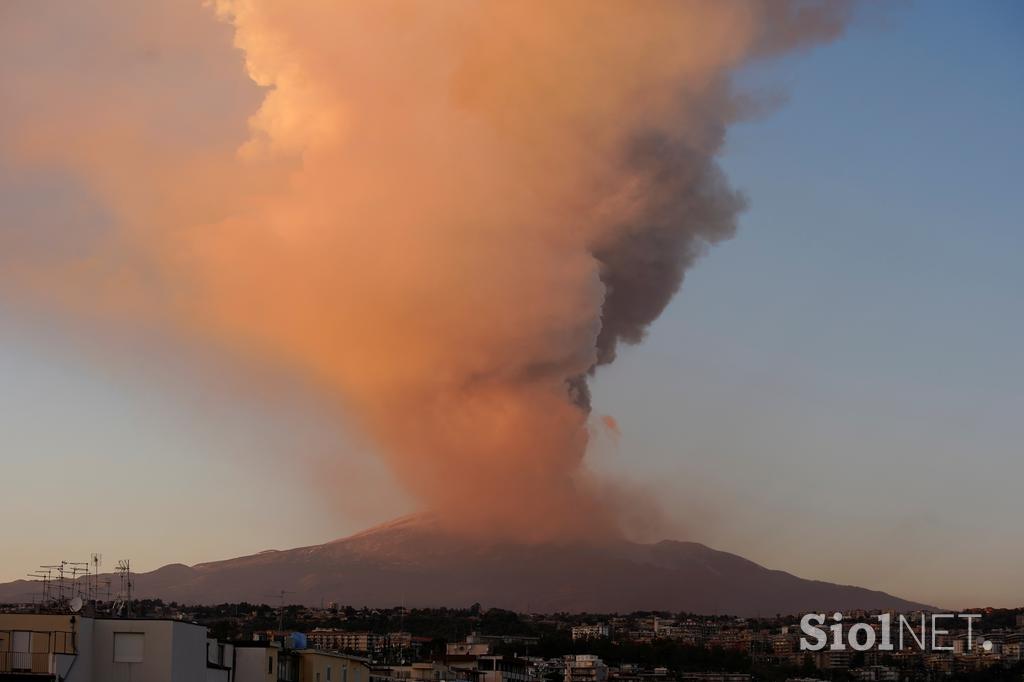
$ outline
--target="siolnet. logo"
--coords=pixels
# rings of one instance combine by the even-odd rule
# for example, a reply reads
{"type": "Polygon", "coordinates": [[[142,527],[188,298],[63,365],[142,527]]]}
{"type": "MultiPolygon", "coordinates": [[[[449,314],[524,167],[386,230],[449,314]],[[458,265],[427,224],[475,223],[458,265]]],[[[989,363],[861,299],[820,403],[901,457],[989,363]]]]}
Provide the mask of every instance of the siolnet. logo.
{"type": "MultiPolygon", "coordinates": [[[[826,615],[822,613],[805,614],[800,621],[801,632],[806,636],[800,638],[800,650],[805,651],[819,651],[828,646],[830,651],[843,651],[848,648],[857,651],[867,651],[873,648],[879,651],[901,650],[913,646],[923,651],[958,651],[957,647],[950,641],[951,627],[959,619],[966,620],[966,638],[958,636],[964,644],[959,649],[963,654],[974,651],[973,621],[982,615],[976,614],[931,613],[929,618],[922,612],[917,629],[904,615],[899,615],[895,640],[899,645],[894,644],[893,615],[886,613],[875,615],[877,623],[857,622],[844,628],[842,612],[832,614],[833,623],[826,629],[819,627],[826,623],[826,615]],[[909,634],[909,640],[904,638],[909,634]]],[[[984,640],[980,645],[984,652],[992,651],[992,641],[984,640]]]]}

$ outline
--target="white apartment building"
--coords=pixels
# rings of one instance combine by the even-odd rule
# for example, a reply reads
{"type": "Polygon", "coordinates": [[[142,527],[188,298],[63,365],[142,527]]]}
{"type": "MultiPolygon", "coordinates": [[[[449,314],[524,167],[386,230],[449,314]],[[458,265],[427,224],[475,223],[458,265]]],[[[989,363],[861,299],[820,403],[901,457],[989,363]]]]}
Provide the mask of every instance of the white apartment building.
{"type": "Polygon", "coordinates": [[[606,624],[597,624],[593,625],[578,625],[572,627],[572,639],[576,641],[603,638],[610,638],[611,634],[611,628],[606,624]]]}
{"type": "Polygon", "coordinates": [[[0,614],[0,675],[21,675],[58,682],[233,682],[230,666],[225,664],[219,648],[211,654],[206,627],[173,620],[139,619],[98,619],[76,615],[18,614],[0,614]],[[212,655],[218,662],[210,664],[212,655]]]}
{"type": "Polygon", "coordinates": [[[605,682],[608,677],[608,667],[600,658],[594,655],[585,654],[565,656],[565,673],[564,682],[605,682]]]}
{"type": "Polygon", "coordinates": [[[393,632],[385,634],[379,634],[365,631],[359,632],[336,629],[316,628],[307,634],[307,641],[311,647],[325,651],[350,651],[362,653],[379,653],[389,648],[406,648],[412,645],[412,634],[407,632],[393,632]]]}
{"type": "Polygon", "coordinates": [[[446,652],[448,656],[476,656],[489,655],[493,652],[491,643],[480,638],[476,633],[471,633],[463,642],[449,642],[446,647],[446,652]]]}

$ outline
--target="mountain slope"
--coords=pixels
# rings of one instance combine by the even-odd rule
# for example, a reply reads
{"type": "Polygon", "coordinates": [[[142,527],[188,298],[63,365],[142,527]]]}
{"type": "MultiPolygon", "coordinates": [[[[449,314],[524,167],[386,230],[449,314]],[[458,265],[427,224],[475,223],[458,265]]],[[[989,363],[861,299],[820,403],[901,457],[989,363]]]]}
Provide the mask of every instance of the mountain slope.
{"type": "MultiPolygon", "coordinates": [[[[486,606],[542,612],[622,612],[659,609],[707,614],[724,613],[744,616],[871,608],[910,610],[924,606],[875,591],[800,578],[781,571],[770,570],[735,555],[690,542],[574,544],[524,545],[468,542],[442,532],[426,517],[413,515],[343,539],[316,546],[277,551],[187,567],[178,563],[135,576],[135,594],[189,603],[211,603],[237,601],[266,602],[266,595],[285,588],[296,603],[317,604],[324,600],[359,606],[467,606],[478,601],[486,606]]],[[[0,601],[24,600],[32,585],[21,581],[0,586],[0,601]]]]}

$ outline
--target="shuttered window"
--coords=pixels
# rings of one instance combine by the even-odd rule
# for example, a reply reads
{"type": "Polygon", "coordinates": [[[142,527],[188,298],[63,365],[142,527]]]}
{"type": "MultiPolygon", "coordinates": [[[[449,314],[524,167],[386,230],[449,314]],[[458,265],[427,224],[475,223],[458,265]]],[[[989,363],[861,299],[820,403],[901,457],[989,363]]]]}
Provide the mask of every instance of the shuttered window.
{"type": "Polygon", "coordinates": [[[141,663],[143,660],[145,633],[136,633],[114,632],[114,646],[113,659],[115,663],[141,663]]]}

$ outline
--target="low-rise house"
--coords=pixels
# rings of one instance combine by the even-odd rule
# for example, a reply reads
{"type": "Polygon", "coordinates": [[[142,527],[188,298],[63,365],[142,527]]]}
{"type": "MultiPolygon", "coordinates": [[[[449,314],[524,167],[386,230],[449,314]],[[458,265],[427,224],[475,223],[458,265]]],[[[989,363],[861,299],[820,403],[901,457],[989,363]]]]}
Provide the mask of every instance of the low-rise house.
{"type": "Polygon", "coordinates": [[[331,652],[326,652],[313,649],[304,649],[296,652],[298,656],[300,673],[299,682],[370,682],[370,667],[368,659],[331,652]]]}

